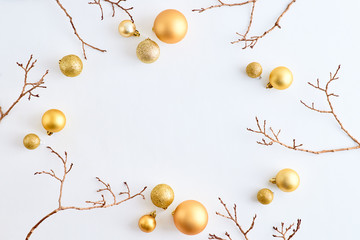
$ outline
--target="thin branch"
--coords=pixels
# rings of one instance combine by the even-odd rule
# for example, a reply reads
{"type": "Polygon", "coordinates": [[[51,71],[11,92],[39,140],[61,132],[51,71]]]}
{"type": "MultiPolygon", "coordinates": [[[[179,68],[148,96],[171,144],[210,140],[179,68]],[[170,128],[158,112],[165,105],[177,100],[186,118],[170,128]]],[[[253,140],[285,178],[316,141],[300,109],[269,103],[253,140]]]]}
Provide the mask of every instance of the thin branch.
{"type": "Polygon", "coordinates": [[[38,60],[33,60],[33,55],[30,55],[30,57],[26,65],[17,62],[17,64],[24,72],[24,77],[22,90],[20,94],[13,104],[6,110],[3,110],[0,106],[0,123],[10,112],[21,99],[27,95],[28,95],[28,100],[31,100],[31,97],[39,97],[39,94],[34,94],[33,91],[38,88],[46,88],[44,80],[45,80],[45,76],[48,74],[49,70],[46,70],[46,71],[38,81],[34,82],[29,82],[28,78],[29,76],[29,72],[34,68],[37,61],[38,60]]]}
{"type": "Polygon", "coordinates": [[[134,21],[133,17],[130,12],[133,8],[134,7],[129,7],[127,8],[122,6],[121,3],[122,2],[126,2],[126,0],[117,0],[113,1],[109,0],[93,0],[93,2],[89,2],[88,4],[93,5],[98,5],[101,12],[101,20],[105,19],[104,18],[104,14],[102,5],[101,1],[107,3],[111,5],[112,9],[112,17],[116,16],[115,15],[115,11],[116,7],[120,9],[126,13],[129,17],[132,22],[134,23],[134,21]]]}
{"type": "Polygon", "coordinates": [[[281,223],[281,229],[278,229],[280,228],[274,226],[273,229],[273,230],[277,232],[278,235],[274,234],[273,237],[276,238],[280,238],[284,240],[289,240],[294,237],[295,234],[299,231],[301,223],[301,219],[299,219],[298,218],[296,227],[293,226],[296,224],[292,224],[288,226],[290,227],[284,228],[285,223],[281,223]],[[288,234],[291,229],[292,231],[292,233],[287,237],[288,234]]]}

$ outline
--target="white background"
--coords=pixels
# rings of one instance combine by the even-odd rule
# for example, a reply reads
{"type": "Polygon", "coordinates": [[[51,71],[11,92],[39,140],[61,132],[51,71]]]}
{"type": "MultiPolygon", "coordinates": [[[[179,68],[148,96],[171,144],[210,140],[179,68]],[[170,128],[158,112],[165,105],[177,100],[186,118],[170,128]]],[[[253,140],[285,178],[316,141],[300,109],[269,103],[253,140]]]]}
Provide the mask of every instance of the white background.
{"type": "MultiPolygon", "coordinates": [[[[103,3],[105,20],[101,21],[98,7],[87,5],[87,0],[80,1],[62,0],[64,5],[73,17],[79,33],[90,43],[109,51],[102,53],[87,48],[88,60],[84,61],[84,70],[78,78],[66,78],[59,70],[57,61],[67,54],[82,56],[80,43],[73,34],[67,18],[54,1],[0,0],[0,106],[7,108],[16,98],[22,86],[23,73],[14,62],[26,62],[31,52],[39,61],[29,77],[35,81],[48,68],[50,72],[46,79],[47,89],[39,89],[40,99],[22,100],[0,124],[0,240],[24,239],[31,227],[42,217],[57,207],[58,183],[46,176],[32,176],[35,171],[53,169],[61,172],[61,164],[44,146],[49,145],[61,153],[66,150],[75,167],[67,179],[64,191],[64,205],[83,205],[85,200],[97,199],[95,175],[101,177],[119,191],[123,190],[122,182],[127,181],[134,193],[147,185],[146,200],[135,199],[117,207],[83,212],[70,211],[58,213],[40,226],[32,236],[33,240],[118,239],[206,239],[209,233],[223,234],[226,230],[232,233],[233,239],[242,239],[231,222],[215,215],[215,211],[224,211],[216,198],[221,196],[227,204],[238,203],[239,222],[247,228],[254,213],[259,215],[249,239],[272,239],[272,227],[283,221],[290,224],[300,217],[304,223],[294,239],[357,239],[359,223],[359,150],[315,155],[285,149],[279,146],[264,147],[255,143],[261,137],[246,131],[246,127],[255,127],[254,116],[266,119],[275,128],[283,129],[282,140],[291,142],[293,136],[306,147],[314,150],[355,145],[341,130],[331,115],[322,115],[308,110],[299,103],[299,99],[316,102],[318,107],[327,107],[323,94],[307,86],[306,82],[315,81],[318,76],[325,83],[330,73],[341,63],[340,79],[331,86],[341,97],[334,100],[335,109],[344,124],[354,136],[360,136],[358,80],[360,35],[358,30],[360,3],[356,1],[312,1],[298,0],[281,21],[282,29],[273,31],[258,43],[254,49],[242,50],[240,45],[230,45],[236,31],[245,32],[251,6],[216,9],[201,14],[190,12],[195,8],[213,5],[216,0],[180,1],[154,1],[129,0],[126,6],[134,6],[132,13],[142,37],[125,39],[117,33],[117,24],[128,16],[118,10],[113,19],[110,7],[103,3]],[[207,207],[209,214],[209,225],[203,233],[190,237],[179,233],[172,222],[171,212],[178,204],[186,199],[196,199],[207,207]],[[153,21],[159,12],[169,8],[179,9],[187,18],[190,27],[186,38],[178,44],[168,45],[159,41],[151,30],[153,21]],[[267,182],[279,170],[288,167],[293,168],[301,175],[301,186],[294,193],[283,193],[267,182]],[[269,90],[264,88],[271,69],[282,65],[288,66],[294,74],[294,84],[285,91],[269,90]],[[41,124],[41,115],[50,108],[59,108],[66,114],[68,122],[64,130],[48,138],[41,124]],[[175,201],[167,211],[156,209],[149,198],[150,189],[161,182],[172,186],[176,195],[175,201]],[[158,43],[162,54],[156,63],[148,65],[141,63],[134,54],[137,44],[148,36],[158,43]],[[151,234],[142,233],[137,227],[139,217],[154,210],[158,211],[158,228],[151,234]],[[29,132],[38,134],[44,144],[35,151],[24,149],[21,139],[29,132]],[[264,70],[262,80],[249,79],[244,72],[246,65],[254,60],[260,62],[264,70]],[[269,187],[276,193],[272,205],[262,206],[256,200],[256,193],[262,187],[269,187]]],[[[250,35],[260,34],[271,26],[289,1],[282,0],[260,1],[256,9],[253,29],[250,35]]]]}

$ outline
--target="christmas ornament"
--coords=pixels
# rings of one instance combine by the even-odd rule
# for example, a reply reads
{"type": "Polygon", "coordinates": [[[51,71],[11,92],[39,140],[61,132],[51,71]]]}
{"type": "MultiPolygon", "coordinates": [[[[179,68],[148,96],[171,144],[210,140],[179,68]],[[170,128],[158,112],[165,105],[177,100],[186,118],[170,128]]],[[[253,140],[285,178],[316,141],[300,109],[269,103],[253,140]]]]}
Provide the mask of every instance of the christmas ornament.
{"type": "Polygon", "coordinates": [[[125,37],[138,36],[136,37],[140,36],[140,34],[136,29],[136,27],[134,23],[130,20],[124,20],[119,24],[118,28],[119,34],[125,37]]]}
{"type": "Polygon", "coordinates": [[[185,234],[190,235],[196,235],[204,230],[208,222],[208,214],[206,209],[200,202],[193,200],[187,200],[178,205],[173,213],[173,217],[175,225],[179,231],[185,234]]]}
{"type": "Polygon", "coordinates": [[[155,186],[151,192],[151,199],[154,205],[160,208],[167,209],[169,205],[170,206],[174,199],[174,192],[172,188],[169,185],[165,184],[160,184],[156,186],[155,186]]]}
{"type": "Polygon", "coordinates": [[[27,149],[32,150],[36,149],[40,144],[40,139],[36,134],[30,133],[32,134],[28,134],[24,137],[23,142],[24,145],[27,149]]]}
{"type": "Polygon", "coordinates": [[[185,36],[187,32],[188,26],[187,20],[184,15],[180,12],[176,10],[172,9],[168,9],[161,12],[156,18],[154,22],[153,30],[158,38],[163,42],[171,44],[176,43],[182,40],[185,36]]]}
{"type": "Polygon", "coordinates": [[[270,189],[264,188],[260,190],[259,190],[257,194],[257,198],[260,203],[266,205],[271,203],[273,199],[274,196],[272,191],[270,189]]]}
{"type": "Polygon", "coordinates": [[[290,192],[295,191],[298,187],[300,183],[300,178],[296,171],[286,168],[288,169],[283,169],[278,172],[275,178],[270,179],[270,182],[277,185],[279,188],[281,190],[285,192],[290,192]]]}
{"type": "Polygon", "coordinates": [[[141,231],[148,233],[152,232],[155,228],[156,227],[156,223],[155,216],[156,218],[156,213],[155,211],[143,216],[139,219],[138,224],[139,227],[141,231]]]}
{"type": "Polygon", "coordinates": [[[68,77],[75,77],[77,76],[81,73],[83,68],[83,64],[81,60],[78,56],[74,55],[66,55],[68,56],[64,56],[59,62],[60,69],[63,74],[68,77]]]}
{"type": "Polygon", "coordinates": [[[282,90],[287,89],[291,85],[293,81],[293,77],[292,73],[288,68],[281,66],[282,67],[278,67],[272,70],[269,77],[269,83],[267,84],[267,88],[271,88],[273,87],[277,89],[282,90]]]}
{"type": "Polygon", "coordinates": [[[143,62],[146,63],[152,63],[156,61],[159,58],[160,54],[160,49],[157,43],[148,38],[148,39],[145,40],[139,43],[136,50],[137,57],[143,62]]]}
{"type": "Polygon", "coordinates": [[[63,112],[59,110],[55,109],[50,109],[43,114],[42,119],[42,123],[43,127],[47,130],[47,134],[50,136],[51,135],[55,132],[58,132],[62,130],[65,126],[66,122],[66,118],[63,112]]]}
{"type": "Polygon", "coordinates": [[[261,76],[262,72],[262,67],[259,63],[255,62],[251,62],[253,63],[248,64],[246,68],[246,72],[249,77],[253,78],[257,78],[261,76]]]}

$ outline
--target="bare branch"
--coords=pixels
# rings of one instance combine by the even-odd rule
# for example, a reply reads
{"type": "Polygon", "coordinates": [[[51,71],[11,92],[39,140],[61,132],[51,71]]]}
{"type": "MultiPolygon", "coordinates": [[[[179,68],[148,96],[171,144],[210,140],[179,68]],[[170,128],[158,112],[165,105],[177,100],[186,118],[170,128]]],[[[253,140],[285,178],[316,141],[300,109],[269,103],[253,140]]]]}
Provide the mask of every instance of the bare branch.
{"type": "Polygon", "coordinates": [[[133,17],[130,12],[133,8],[134,7],[129,7],[127,8],[122,6],[121,3],[121,2],[125,2],[127,0],[114,0],[116,1],[108,0],[93,0],[93,2],[89,2],[90,5],[95,5],[99,6],[101,13],[101,20],[105,19],[104,18],[103,8],[102,5],[101,1],[110,5],[111,5],[112,9],[112,17],[116,16],[115,15],[115,9],[118,8],[120,9],[127,14],[131,21],[134,23],[134,21],[133,17]]]}

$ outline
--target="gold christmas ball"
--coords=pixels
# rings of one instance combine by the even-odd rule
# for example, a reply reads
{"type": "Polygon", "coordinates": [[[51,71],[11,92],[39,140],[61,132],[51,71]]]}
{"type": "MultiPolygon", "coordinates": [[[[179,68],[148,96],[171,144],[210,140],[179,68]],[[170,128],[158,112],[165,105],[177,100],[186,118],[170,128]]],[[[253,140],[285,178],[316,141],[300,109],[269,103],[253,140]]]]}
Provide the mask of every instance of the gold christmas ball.
{"type": "Polygon", "coordinates": [[[83,68],[83,64],[81,60],[78,56],[74,55],[66,55],[68,56],[64,56],[59,62],[60,69],[63,74],[68,77],[75,77],[77,76],[81,73],[83,68]]]}
{"type": "Polygon", "coordinates": [[[161,12],[156,18],[154,22],[153,30],[158,38],[163,42],[171,44],[176,43],[182,40],[185,36],[187,32],[188,26],[187,20],[184,15],[180,12],[176,10],[172,9],[168,9],[161,12]]]}
{"type": "Polygon", "coordinates": [[[246,72],[249,77],[253,78],[257,78],[261,76],[262,72],[262,67],[259,63],[255,62],[251,62],[253,63],[248,64],[246,68],[246,72]]]}
{"type": "Polygon", "coordinates": [[[24,145],[27,149],[32,150],[36,149],[40,144],[40,139],[36,134],[30,133],[32,134],[28,134],[24,137],[23,142],[24,145]]]}
{"type": "Polygon", "coordinates": [[[136,50],[137,57],[143,62],[146,63],[152,63],[156,61],[159,58],[160,54],[160,49],[157,43],[148,38],[148,39],[145,40],[139,43],[136,50]]]}
{"type": "Polygon", "coordinates": [[[280,67],[278,67],[272,70],[269,77],[269,82],[267,86],[267,88],[271,88],[273,87],[277,89],[282,90],[287,89],[292,84],[293,80],[293,75],[291,71],[287,68],[282,66],[280,67]]]}
{"type": "Polygon", "coordinates": [[[273,199],[274,195],[272,191],[270,189],[264,188],[260,190],[259,190],[257,194],[257,198],[260,203],[266,205],[271,203],[273,199]]]}
{"type": "Polygon", "coordinates": [[[156,223],[155,216],[156,218],[156,213],[155,211],[151,213],[143,216],[139,219],[138,224],[139,227],[141,231],[148,233],[152,232],[156,227],[156,223]]]}
{"type": "Polygon", "coordinates": [[[42,119],[42,123],[43,127],[47,130],[47,134],[51,136],[54,132],[58,132],[62,130],[65,126],[66,122],[66,118],[63,112],[59,110],[55,109],[50,109],[43,114],[42,119]]]}
{"type": "Polygon", "coordinates": [[[183,233],[189,235],[195,235],[203,231],[207,225],[208,221],[208,214],[206,209],[200,202],[193,200],[187,200],[178,205],[173,214],[174,223],[178,230],[183,233]]]}
{"type": "Polygon", "coordinates": [[[136,29],[136,27],[134,23],[130,20],[124,20],[119,24],[118,28],[119,34],[125,37],[138,36],[140,36],[140,34],[136,29]]]}
{"type": "Polygon", "coordinates": [[[283,169],[277,173],[276,177],[271,179],[270,182],[276,184],[279,188],[281,190],[285,192],[290,192],[295,191],[298,187],[300,183],[300,178],[296,171],[286,168],[288,169],[283,169]]]}
{"type": "Polygon", "coordinates": [[[165,184],[160,184],[156,186],[155,186],[151,192],[151,199],[154,205],[160,208],[167,209],[169,205],[170,206],[174,199],[174,192],[172,188],[169,185],[165,184]]]}

